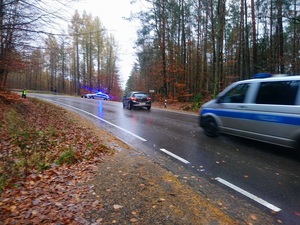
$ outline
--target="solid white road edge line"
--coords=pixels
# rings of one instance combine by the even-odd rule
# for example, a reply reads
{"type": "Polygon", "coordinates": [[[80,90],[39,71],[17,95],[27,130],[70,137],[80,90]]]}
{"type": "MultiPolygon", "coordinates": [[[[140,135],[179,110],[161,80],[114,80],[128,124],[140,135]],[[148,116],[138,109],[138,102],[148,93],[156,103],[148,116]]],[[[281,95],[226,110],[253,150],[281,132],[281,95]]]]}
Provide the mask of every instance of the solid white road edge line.
{"type": "Polygon", "coordinates": [[[190,164],[190,162],[176,155],[171,152],[170,152],[165,149],[160,149],[161,151],[173,157],[182,162],[186,164],[190,164]]]}
{"type": "Polygon", "coordinates": [[[85,113],[102,121],[123,131],[141,140],[142,141],[147,141],[147,140],[131,132],[108,121],[103,119],[88,112],[78,108],[65,104],[60,102],[54,101],[51,102],[55,102],[59,104],[64,105],[66,106],[74,109],[85,113]]]}
{"type": "Polygon", "coordinates": [[[281,210],[281,209],[275,206],[260,198],[238,187],[223,179],[219,177],[218,177],[214,179],[225,185],[242,194],[255,201],[272,210],[276,212],[282,211],[281,210]]]}

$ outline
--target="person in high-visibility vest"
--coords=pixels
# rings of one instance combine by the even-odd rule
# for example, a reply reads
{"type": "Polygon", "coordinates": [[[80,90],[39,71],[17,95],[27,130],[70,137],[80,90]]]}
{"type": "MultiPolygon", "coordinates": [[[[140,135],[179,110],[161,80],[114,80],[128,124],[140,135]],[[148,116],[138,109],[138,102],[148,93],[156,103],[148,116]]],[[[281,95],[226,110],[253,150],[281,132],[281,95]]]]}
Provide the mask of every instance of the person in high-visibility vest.
{"type": "Polygon", "coordinates": [[[26,97],[27,92],[25,88],[22,92],[22,98],[26,98],[26,97]]]}

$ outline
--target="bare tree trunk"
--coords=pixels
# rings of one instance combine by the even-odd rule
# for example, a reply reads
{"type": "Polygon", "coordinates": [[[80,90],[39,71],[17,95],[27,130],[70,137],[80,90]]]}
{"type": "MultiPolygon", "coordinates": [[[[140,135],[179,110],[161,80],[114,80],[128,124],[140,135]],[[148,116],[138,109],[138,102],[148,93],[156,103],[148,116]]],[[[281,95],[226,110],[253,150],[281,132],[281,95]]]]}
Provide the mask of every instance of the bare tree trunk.
{"type": "Polygon", "coordinates": [[[185,17],[184,4],[184,0],[181,0],[181,28],[182,26],[181,35],[182,33],[181,40],[182,56],[181,60],[182,58],[181,62],[183,67],[183,81],[186,82],[186,63],[187,53],[186,42],[185,25],[185,17]]]}
{"type": "Polygon", "coordinates": [[[250,35],[249,37],[248,24],[248,9],[247,0],[244,0],[245,16],[245,40],[244,53],[245,63],[244,67],[245,67],[244,73],[245,73],[243,77],[245,79],[249,78],[250,72],[250,56],[249,41],[250,35]]]}
{"type": "Polygon", "coordinates": [[[65,43],[63,40],[61,52],[62,52],[62,61],[61,76],[61,88],[60,92],[65,93],[66,89],[65,91],[65,68],[66,64],[65,60],[66,62],[65,55],[66,55],[65,50],[65,43]]]}
{"type": "Polygon", "coordinates": [[[278,0],[278,6],[277,4],[278,11],[277,20],[278,26],[278,30],[279,48],[279,56],[278,54],[279,62],[279,73],[285,73],[284,60],[284,49],[283,42],[284,44],[283,37],[283,30],[282,13],[282,4],[283,6],[282,0],[278,0]]]}
{"type": "Polygon", "coordinates": [[[97,88],[100,89],[101,87],[100,88],[101,82],[101,62],[100,57],[101,59],[100,52],[100,48],[101,48],[99,40],[100,37],[97,37],[97,88]]]}
{"type": "Polygon", "coordinates": [[[162,62],[162,71],[163,79],[164,93],[166,99],[168,96],[167,76],[166,65],[166,26],[165,9],[165,0],[162,0],[162,20],[161,24],[162,28],[161,30],[162,34],[161,46],[162,62]]]}
{"type": "Polygon", "coordinates": [[[74,34],[76,35],[76,44],[75,42],[76,46],[76,71],[77,75],[76,77],[75,88],[77,95],[80,95],[80,68],[79,53],[79,41],[78,34],[74,34]]]}
{"type": "Polygon", "coordinates": [[[270,72],[274,73],[274,58],[275,60],[274,53],[273,44],[274,40],[273,33],[273,1],[271,1],[270,10],[270,32],[269,36],[270,40],[270,57],[269,64],[270,72]]]}
{"type": "Polygon", "coordinates": [[[239,76],[238,78],[240,79],[244,79],[244,70],[245,60],[244,56],[245,56],[244,52],[245,42],[245,22],[244,20],[245,16],[244,5],[244,1],[242,0],[240,2],[241,11],[240,9],[240,25],[239,38],[240,36],[239,44],[240,42],[239,49],[239,54],[238,59],[239,65],[238,70],[239,76]]]}
{"type": "Polygon", "coordinates": [[[223,43],[225,15],[225,0],[218,0],[217,13],[217,36],[216,59],[216,67],[214,83],[214,95],[218,94],[218,93],[220,90],[220,81],[222,80],[223,74],[223,43]]]}
{"type": "Polygon", "coordinates": [[[294,9],[293,18],[294,16],[293,25],[293,42],[292,59],[292,73],[297,74],[298,70],[297,72],[297,69],[296,65],[297,59],[296,60],[297,55],[296,43],[297,31],[296,19],[297,13],[297,7],[296,0],[294,0],[293,5],[294,9]]]}
{"type": "Polygon", "coordinates": [[[255,7],[254,0],[251,0],[251,9],[252,27],[252,39],[253,43],[252,50],[252,60],[253,70],[253,74],[256,74],[258,72],[257,63],[257,44],[256,35],[257,37],[256,30],[256,24],[255,11],[255,7]]]}
{"type": "Polygon", "coordinates": [[[213,95],[215,95],[217,91],[215,89],[216,85],[215,87],[217,81],[215,80],[216,76],[216,60],[217,56],[216,51],[216,36],[217,38],[216,31],[216,25],[214,17],[214,0],[210,0],[210,8],[211,12],[210,15],[210,19],[212,23],[211,27],[211,31],[212,47],[212,63],[211,61],[212,69],[211,73],[212,71],[213,91],[212,89],[213,95]]]}
{"type": "Polygon", "coordinates": [[[89,86],[92,87],[93,85],[93,62],[92,57],[93,59],[93,54],[92,47],[93,49],[92,39],[92,35],[90,31],[89,38],[89,65],[88,63],[89,67],[88,66],[89,70],[89,86]]]}
{"type": "MultiPolygon", "coordinates": [[[[201,78],[202,83],[201,86],[202,92],[206,93],[205,94],[209,93],[208,78],[208,64],[207,60],[208,48],[208,32],[205,32],[204,37],[203,56],[203,62],[202,60],[203,65],[202,80],[201,78]]],[[[209,12],[209,7],[207,3],[206,6],[207,4],[206,12],[205,25],[204,29],[207,29],[209,21],[209,17],[210,13],[209,12]]],[[[214,60],[212,63],[214,69],[214,60]]],[[[205,96],[204,96],[202,97],[207,97],[205,96]]],[[[212,28],[213,30],[213,25],[212,28]]],[[[212,39],[214,39],[213,37],[212,39]]],[[[213,35],[213,32],[212,33],[213,35]]],[[[214,46],[214,43],[213,44],[214,46]]],[[[214,53],[213,54],[214,56],[214,53]]]]}
{"type": "MultiPolygon", "coordinates": [[[[196,83],[197,84],[196,88],[196,92],[201,93],[201,90],[203,73],[201,72],[202,68],[201,64],[202,58],[202,56],[200,52],[201,36],[201,15],[201,0],[198,0],[198,6],[197,13],[198,11],[197,20],[197,41],[196,58],[196,74],[195,74],[197,78],[196,83]]],[[[202,54],[206,54],[205,52],[202,54]]]]}

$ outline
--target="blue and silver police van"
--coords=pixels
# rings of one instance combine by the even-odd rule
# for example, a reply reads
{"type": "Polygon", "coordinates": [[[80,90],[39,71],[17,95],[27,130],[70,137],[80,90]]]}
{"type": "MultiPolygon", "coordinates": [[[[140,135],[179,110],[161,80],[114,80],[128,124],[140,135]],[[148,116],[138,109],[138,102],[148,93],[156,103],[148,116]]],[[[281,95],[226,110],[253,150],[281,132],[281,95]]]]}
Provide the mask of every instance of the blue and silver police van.
{"type": "Polygon", "coordinates": [[[296,149],[300,156],[300,75],[294,76],[282,76],[284,75],[271,76],[268,74],[257,74],[253,79],[238,81],[230,85],[226,88],[214,99],[206,103],[201,107],[199,125],[203,128],[206,135],[210,137],[215,137],[222,133],[233,135],[273,144],[296,149]]]}

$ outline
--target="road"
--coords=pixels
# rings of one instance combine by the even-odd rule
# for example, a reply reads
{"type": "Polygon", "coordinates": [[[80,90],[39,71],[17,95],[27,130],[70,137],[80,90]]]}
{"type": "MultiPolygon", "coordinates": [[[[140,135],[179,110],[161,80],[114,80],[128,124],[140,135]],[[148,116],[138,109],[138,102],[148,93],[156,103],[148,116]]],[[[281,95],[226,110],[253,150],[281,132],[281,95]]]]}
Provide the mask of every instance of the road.
{"type": "Polygon", "coordinates": [[[249,215],[255,215],[253,221],[258,214],[266,219],[264,224],[277,224],[300,225],[300,161],[294,152],[287,149],[230,136],[223,135],[218,138],[209,138],[205,136],[202,130],[198,125],[198,116],[194,114],[174,112],[170,110],[153,108],[149,111],[145,109],[124,110],[121,103],[117,102],[53,95],[34,94],[30,93],[27,97],[35,97],[47,100],[76,112],[135,148],[173,172],[186,182],[192,187],[196,189],[213,201],[234,217],[246,221],[249,215]]]}

